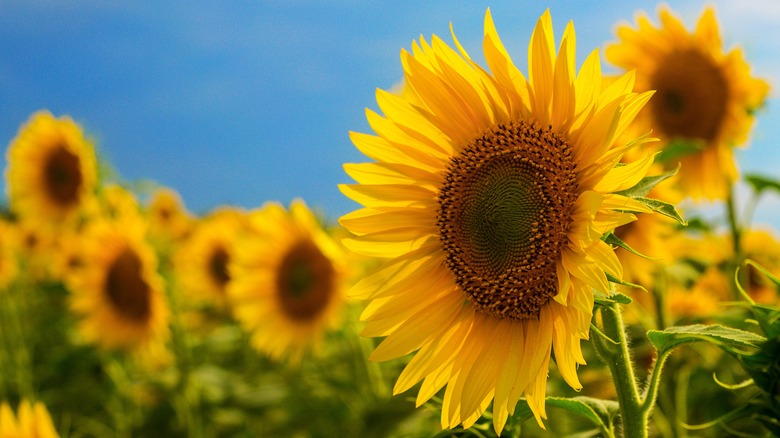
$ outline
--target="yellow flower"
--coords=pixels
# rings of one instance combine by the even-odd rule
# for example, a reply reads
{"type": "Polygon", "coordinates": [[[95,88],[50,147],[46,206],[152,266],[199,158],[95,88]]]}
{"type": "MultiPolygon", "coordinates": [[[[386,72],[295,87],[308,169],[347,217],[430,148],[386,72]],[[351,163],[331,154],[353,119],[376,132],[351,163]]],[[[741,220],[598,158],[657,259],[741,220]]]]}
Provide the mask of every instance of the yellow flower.
{"type": "Polygon", "coordinates": [[[228,267],[233,257],[234,248],[239,237],[246,227],[246,218],[243,212],[236,209],[225,209],[218,210],[196,223],[191,234],[185,239],[177,250],[175,261],[176,276],[183,299],[188,300],[195,298],[205,298],[217,303],[224,303],[226,289],[231,277],[228,267]]]}
{"type": "Polygon", "coordinates": [[[38,281],[51,278],[53,274],[52,270],[57,244],[57,232],[34,217],[10,223],[11,230],[9,234],[14,238],[20,268],[26,277],[34,281],[38,281]]]}
{"type": "Polygon", "coordinates": [[[350,296],[371,300],[362,315],[365,336],[387,336],[370,357],[381,362],[417,351],[397,381],[393,392],[400,393],[423,381],[417,400],[419,406],[445,386],[442,427],[471,426],[493,401],[493,424],[499,433],[523,393],[541,426],[546,415],[544,403],[551,350],[564,379],[574,388],[581,388],[575,368],[584,363],[579,342],[588,338],[594,297],[592,290],[610,293],[606,274],[621,279],[623,270],[612,248],[600,239],[603,234],[636,218],[629,211],[648,211],[642,204],[614,193],[631,187],[643,178],[652,163],[651,155],[618,168],[622,153],[642,140],[618,147],[615,142],[653,93],[633,94],[633,74],[626,75],[603,88],[598,52],[591,53],[577,74],[575,67],[575,33],[572,23],[566,27],[557,55],[549,10],[540,17],[529,44],[529,79],[517,69],[502,45],[488,10],[485,20],[484,52],[491,74],[474,63],[456,40],[457,52],[434,35],[431,43],[422,40],[400,55],[405,73],[405,97],[378,90],[376,99],[385,116],[367,110],[368,120],[377,135],[351,133],[355,146],[376,162],[344,165],[347,173],[358,182],[340,187],[344,194],[366,207],[342,217],[340,223],[355,235],[344,243],[355,252],[387,259],[381,267],[351,288],[350,296]]]}
{"type": "Polygon", "coordinates": [[[48,112],[42,111],[34,114],[10,145],[7,154],[8,166],[6,170],[7,192],[11,209],[22,218],[34,218],[54,226],[77,217],[79,213],[93,206],[94,190],[97,183],[97,174],[95,157],[93,147],[85,138],[79,126],[67,117],[56,119],[48,112]]]}
{"type": "Polygon", "coordinates": [[[107,349],[119,348],[141,353],[151,352],[168,337],[168,310],[164,295],[164,283],[157,271],[157,260],[152,248],[144,239],[145,228],[143,223],[130,220],[120,221],[99,220],[91,223],[84,233],[80,259],[84,265],[65,281],[71,293],[70,308],[81,317],[79,329],[85,340],[107,349]]]}
{"type": "Polygon", "coordinates": [[[19,406],[16,417],[9,405],[5,402],[0,404],[0,438],[56,438],[60,436],[56,431],[49,413],[45,406],[39,402],[34,404],[24,399],[19,406]]]}
{"type": "Polygon", "coordinates": [[[12,224],[4,220],[0,219],[0,293],[15,279],[18,273],[17,251],[18,245],[12,224]]]}
{"type": "MultiPolygon", "coordinates": [[[[729,186],[738,176],[732,147],[744,145],[754,121],[753,111],[764,103],[769,87],[765,81],[753,78],[741,50],[737,47],[725,54],[713,8],[706,8],[692,33],[687,31],[682,22],[663,6],[660,10],[660,27],[655,27],[643,13],[637,17],[637,29],[626,25],[619,26],[617,32],[619,41],[606,47],[606,58],[620,68],[636,71],[636,90],[658,90],[655,96],[636,120],[643,131],[653,128],[663,141],[662,148],[681,141],[696,149],[681,158],[680,189],[695,199],[725,199],[729,186]]],[[[677,166],[677,158],[669,162],[672,168],[677,166]]]]}
{"type": "Polygon", "coordinates": [[[141,211],[138,202],[134,193],[118,184],[108,184],[103,186],[100,192],[100,196],[102,211],[105,216],[117,219],[133,216],[140,217],[141,211]]]}
{"type": "Polygon", "coordinates": [[[185,209],[183,201],[177,192],[168,188],[159,188],[152,196],[147,207],[147,211],[150,236],[157,241],[167,244],[180,240],[190,232],[193,221],[189,212],[185,209]]]}
{"type": "Polygon", "coordinates": [[[344,301],[342,256],[340,249],[327,235],[302,201],[294,201],[287,212],[280,204],[270,203],[250,215],[250,226],[256,234],[240,239],[230,266],[231,281],[228,286],[228,296],[236,318],[245,330],[251,333],[254,347],[277,360],[287,357],[293,363],[298,363],[307,349],[317,346],[317,341],[325,329],[336,324],[344,301]]]}

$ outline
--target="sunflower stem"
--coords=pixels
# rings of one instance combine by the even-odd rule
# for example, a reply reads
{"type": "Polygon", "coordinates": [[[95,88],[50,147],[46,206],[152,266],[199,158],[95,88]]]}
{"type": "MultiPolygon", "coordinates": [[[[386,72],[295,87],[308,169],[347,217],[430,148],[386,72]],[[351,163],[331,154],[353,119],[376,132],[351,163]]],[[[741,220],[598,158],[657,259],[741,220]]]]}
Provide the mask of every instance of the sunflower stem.
{"type": "Polygon", "coordinates": [[[671,352],[671,348],[663,351],[658,357],[655,362],[648,382],[648,386],[644,395],[644,399],[642,401],[641,409],[647,416],[651,413],[657,399],[658,391],[658,385],[664,364],[666,360],[671,352]]]}
{"type": "Polygon", "coordinates": [[[634,372],[633,365],[620,309],[616,302],[602,309],[603,322],[605,334],[619,345],[614,348],[604,348],[605,344],[601,341],[593,343],[599,355],[603,358],[610,369],[616,389],[621,412],[622,426],[625,438],[639,437],[646,438],[648,434],[648,420],[650,409],[644,410],[634,372]]]}
{"type": "MultiPolygon", "coordinates": [[[[734,184],[731,184],[729,188],[726,206],[731,236],[732,237],[733,257],[729,268],[729,272],[734,272],[742,263],[744,257],[742,247],[742,228],[739,222],[736,209],[735,190],[734,184]]],[[[734,298],[739,300],[740,294],[735,282],[731,282],[731,287],[734,298]]],[[[742,270],[746,272],[740,272],[740,283],[747,284],[741,280],[746,280],[745,276],[747,271],[742,270]]]]}

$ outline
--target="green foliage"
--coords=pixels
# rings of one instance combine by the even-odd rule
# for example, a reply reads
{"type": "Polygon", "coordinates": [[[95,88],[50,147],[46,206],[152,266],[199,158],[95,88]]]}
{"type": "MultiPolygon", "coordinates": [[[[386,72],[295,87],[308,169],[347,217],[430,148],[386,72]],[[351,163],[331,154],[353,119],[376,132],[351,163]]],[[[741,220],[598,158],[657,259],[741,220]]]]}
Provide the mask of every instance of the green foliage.
{"type": "Polygon", "coordinates": [[[705,146],[702,142],[698,142],[685,139],[675,139],[670,142],[663,150],[656,155],[655,160],[658,163],[672,163],[677,162],[682,158],[701,152],[705,146]]]}
{"type": "Polygon", "coordinates": [[[756,174],[748,174],[744,176],[745,181],[750,185],[757,194],[761,194],[767,190],[772,190],[780,194],[780,181],[770,177],[756,174]]]}
{"type": "Polygon", "coordinates": [[[767,339],[757,334],[734,328],[727,327],[720,325],[711,325],[696,324],[685,326],[675,326],[667,328],[663,330],[651,330],[647,332],[647,336],[652,344],[660,354],[686,343],[705,341],[719,346],[742,347],[757,347],[759,343],[763,342],[767,339]]]}

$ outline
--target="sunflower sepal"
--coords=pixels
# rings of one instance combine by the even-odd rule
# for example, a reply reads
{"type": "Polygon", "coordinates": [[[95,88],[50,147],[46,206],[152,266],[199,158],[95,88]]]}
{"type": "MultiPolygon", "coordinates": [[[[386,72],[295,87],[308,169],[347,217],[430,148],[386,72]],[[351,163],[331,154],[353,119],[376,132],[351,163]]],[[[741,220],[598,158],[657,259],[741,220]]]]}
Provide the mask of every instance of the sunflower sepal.
{"type": "Polygon", "coordinates": [[[610,244],[621,248],[629,252],[634,255],[641,257],[648,260],[661,260],[658,258],[650,257],[639,252],[634,249],[629,245],[612,232],[608,232],[603,235],[601,240],[608,244],[610,244]]]}
{"type": "MultiPolygon", "coordinates": [[[[608,281],[611,283],[617,284],[623,286],[639,289],[647,293],[647,291],[643,286],[620,279],[613,276],[608,273],[605,273],[608,281]]],[[[631,304],[631,298],[618,292],[612,291],[607,299],[611,302],[616,302],[622,304],[631,304]],[[615,299],[616,296],[622,296],[626,299],[621,298],[615,299]],[[626,300],[627,298],[628,302],[622,302],[626,300]]],[[[594,290],[594,295],[596,300],[601,294],[594,290]]]]}
{"type": "Polygon", "coordinates": [[[705,144],[700,141],[696,141],[689,139],[675,139],[665,147],[656,155],[655,160],[658,163],[672,163],[677,160],[681,159],[694,154],[701,153],[705,148],[705,144]]]}
{"type": "Polygon", "coordinates": [[[673,219],[683,226],[687,226],[687,221],[682,217],[673,204],[653,198],[638,197],[633,199],[643,204],[651,209],[656,213],[666,216],[673,219]]]}
{"type": "MultiPolygon", "coordinates": [[[[593,302],[598,305],[603,306],[609,306],[616,303],[619,304],[630,304],[634,301],[627,295],[617,292],[612,291],[608,296],[598,291],[594,290],[593,293],[593,302]]],[[[641,285],[621,281],[607,274],[607,280],[620,285],[634,287],[647,291],[641,285]]]]}
{"type": "MultiPolygon", "coordinates": [[[[647,176],[643,178],[636,184],[634,186],[624,190],[615,192],[615,194],[622,195],[634,199],[643,198],[654,188],[663,181],[675,175],[679,172],[681,166],[680,166],[679,162],[676,168],[658,175],[647,176]]],[[[655,158],[657,162],[659,153],[657,154],[655,158]]]]}

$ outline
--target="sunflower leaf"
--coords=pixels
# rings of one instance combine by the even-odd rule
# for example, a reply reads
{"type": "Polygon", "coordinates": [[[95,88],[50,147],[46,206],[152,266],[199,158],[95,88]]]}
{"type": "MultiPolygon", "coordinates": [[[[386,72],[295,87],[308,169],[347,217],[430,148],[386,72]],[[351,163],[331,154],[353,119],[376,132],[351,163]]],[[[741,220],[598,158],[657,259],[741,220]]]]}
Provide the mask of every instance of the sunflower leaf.
{"type": "Polygon", "coordinates": [[[766,176],[755,174],[749,174],[744,177],[746,182],[753,188],[756,194],[762,194],[765,190],[770,189],[780,193],[780,181],[778,181],[766,176]]]}
{"type": "Polygon", "coordinates": [[[693,142],[688,140],[678,139],[671,142],[660,152],[655,157],[655,162],[660,163],[667,163],[675,161],[686,156],[700,152],[703,150],[704,146],[701,142],[693,142]]]}
{"type": "Polygon", "coordinates": [[[738,346],[747,347],[757,347],[757,344],[766,340],[763,336],[758,335],[754,333],[719,325],[711,325],[693,324],[695,325],[669,327],[663,330],[651,330],[647,332],[647,337],[660,354],[665,352],[685,343],[703,341],[709,342],[722,347],[738,346]]]}
{"type": "Polygon", "coordinates": [[[656,199],[641,197],[635,198],[635,200],[640,202],[654,210],[655,212],[674,219],[682,225],[687,226],[687,221],[685,221],[673,205],[667,202],[656,199]]]}
{"type": "Polygon", "coordinates": [[[658,175],[648,176],[643,178],[634,186],[625,190],[615,192],[616,194],[625,196],[631,198],[637,199],[645,197],[647,194],[661,182],[675,175],[679,171],[680,167],[679,165],[674,169],[658,175]]]}
{"type": "Polygon", "coordinates": [[[618,403],[614,401],[604,400],[588,397],[575,397],[571,398],[551,397],[546,397],[546,405],[563,409],[586,418],[601,428],[605,428],[616,415],[619,411],[619,407],[618,403]]]}
{"type": "Polygon", "coordinates": [[[642,254],[635,250],[625,242],[612,232],[608,232],[601,238],[604,242],[621,248],[633,254],[646,259],[651,260],[659,260],[642,254]]]}

